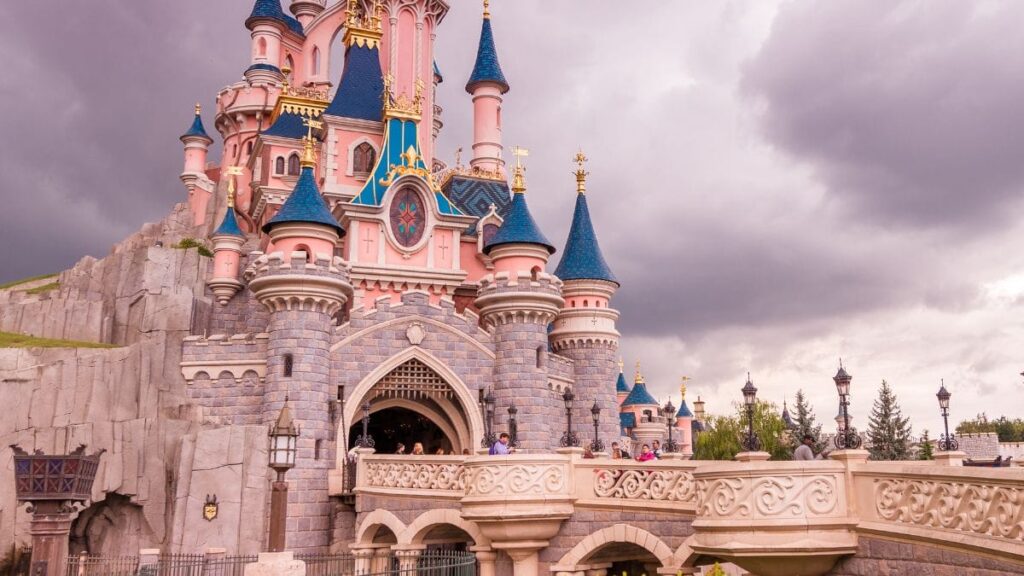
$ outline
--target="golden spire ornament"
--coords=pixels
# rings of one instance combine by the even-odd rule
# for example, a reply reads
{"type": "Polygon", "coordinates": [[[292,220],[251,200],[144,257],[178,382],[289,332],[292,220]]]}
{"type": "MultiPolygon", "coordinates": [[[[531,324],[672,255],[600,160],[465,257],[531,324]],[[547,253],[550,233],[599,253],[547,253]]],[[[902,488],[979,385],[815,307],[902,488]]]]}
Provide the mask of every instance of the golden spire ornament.
{"type": "Polygon", "coordinates": [[[490,4],[490,0],[483,0],[484,11],[483,12],[483,17],[486,19],[490,19],[491,14],[489,8],[490,4]]]}
{"type": "Polygon", "coordinates": [[[685,399],[687,389],[686,382],[692,379],[687,376],[681,376],[681,382],[680,386],[681,400],[685,399]]]}
{"type": "Polygon", "coordinates": [[[302,157],[300,163],[301,167],[308,167],[312,168],[316,166],[316,158],[314,148],[313,129],[320,130],[323,126],[323,122],[310,119],[304,119],[303,122],[307,129],[307,135],[303,140],[304,148],[302,157]]]}
{"type": "Polygon", "coordinates": [[[197,116],[201,115],[201,105],[198,101],[195,105],[195,115],[197,116]]]}
{"type": "Polygon", "coordinates": [[[623,373],[624,373],[624,361],[622,357],[621,356],[618,362],[618,365],[620,369],[620,374],[623,373]]]}
{"type": "Polygon", "coordinates": [[[643,377],[641,369],[641,362],[638,360],[635,367],[635,373],[634,384],[641,384],[645,383],[644,377],[643,377]]]}
{"type": "Polygon", "coordinates": [[[573,159],[577,164],[578,167],[575,173],[577,184],[577,190],[578,194],[585,194],[586,188],[586,179],[589,174],[584,168],[585,164],[588,160],[581,148],[573,159]]]}
{"type": "Polygon", "coordinates": [[[236,182],[235,177],[243,174],[243,170],[241,166],[230,166],[226,168],[225,172],[228,177],[227,206],[232,209],[234,206],[236,187],[236,182]]]}
{"type": "Polygon", "coordinates": [[[522,164],[522,158],[529,156],[529,150],[515,145],[512,150],[516,158],[516,163],[513,180],[512,189],[513,193],[523,193],[526,191],[525,176],[525,168],[522,164]]]}

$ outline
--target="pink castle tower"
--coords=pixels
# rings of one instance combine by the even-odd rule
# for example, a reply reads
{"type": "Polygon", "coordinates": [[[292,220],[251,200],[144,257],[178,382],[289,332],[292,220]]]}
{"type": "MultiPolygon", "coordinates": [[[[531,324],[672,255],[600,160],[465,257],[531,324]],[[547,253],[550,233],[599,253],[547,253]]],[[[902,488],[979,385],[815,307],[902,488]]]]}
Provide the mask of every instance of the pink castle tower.
{"type": "Polygon", "coordinates": [[[694,416],[687,404],[685,397],[687,389],[684,381],[680,386],[680,404],[678,410],[675,415],[675,421],[674,425],[679,433],[678,439],[679,451],[684,457],[692,457],[694,448],[693,441],[693,428],[694,416]]]}
{"type": "Polygon", "coordinates": [[[503,96],[510,88],[502,72],[494,42],[489,5],[489,1],[485,0],[482,27],[475,66],[465,90],[472,95],[474,107],[474,134],[472,147],[473,155],[470,165],[485,172],[503,173],[504,165],[502,158],[502,126],[501,109],[503,96]]]}
{"type": "Polygon", "coordinates": [[[188,201],[193,217],[193,223],[199,225],[205,222],[206,213],[215,185],[206,175],[206,165],[209,148],[213,141],[206,132],[201,117],[201,106],[197,103],[195,107],[195,115],[189,130],[179,138],[184,145],[184,168],[180,177],[188,191],[188,201]]]}
{"type": "Polygon", "coordinates": [[[240,260],[245,237],[237,222],[234,205],[234,171],[227,177],[232,178],[229,182],[227,209],[220,225],[210,237],[213,242],[214,260],[212,277],[207,283],[220,305],[226,305],[230,300],[243,286],[239,280],[240,260]]]}

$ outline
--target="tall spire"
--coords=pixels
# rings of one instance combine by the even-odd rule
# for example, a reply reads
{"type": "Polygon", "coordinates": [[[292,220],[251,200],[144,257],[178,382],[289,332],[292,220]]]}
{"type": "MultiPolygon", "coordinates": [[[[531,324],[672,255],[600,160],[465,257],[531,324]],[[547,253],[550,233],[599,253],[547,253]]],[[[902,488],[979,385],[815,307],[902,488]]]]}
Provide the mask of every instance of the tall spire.
{"type": "Polygon", "coordinates": [[[488,82],[493,83],[499,86],[502,94],[508,92],[510,88],[502,72],[495,45],[491,22],[491,18],[488,1],[485,1],[481,34],[474,68],[466,87],[467,92],[472,93],[477,85],[488,82]]]}
{"type": "Polygon", "coordinates": [[[214,142],[208,135],[204,127],[201,116],[201,105],[197,102],[194,108],[194,119],[187,132],[179,138],[183,141],[192,138],[208,140],[208,144],[214,142]]]}
{"type": "Polygon", "coordinates": [[[587,159],[581,150],[575,158],[578,168],[575,173],[577,181],[577,197],[573,219],[563,255],[555,271],[555,275],[564,281],[571,280],[599,280],[619,284],[617,279],[604,259],[590,216],[585,191],[585,183],[588,172],[583,168],[587,159]]]}
{"type": "Polygon", "coordinates": [[[549,254],[553,254],[555,249],[540,230],[529,210],[526,201],[525,167],[521,164],[521,158],[528,155],[528,151],[524,148],[514,147],[514,152],[517,158],[517,164],[515,168],[512,187],[514,193],[512,202],[501,226],[496,234],[486,245],[484,250],[487,255],[492,249],[500,245],[517,244],[530,244],[540,246],[546,249],[549,254]]]}
{"type": "Polygon", "coordinates": [[[286,223],[304,223],[317,224],[331,228],[337,232],[339,237],[344,236],[345,231],[339,224],[328,208],[316,184],[314,173],[316,162],[313,146],[312,130],[320,123],[315,121],[308,121],[307,126],[309,134],[304,140],[304,150],[301,162],[301,173],[294,189],[275,216],[263,226],[263,231],[268,234],[276,225],[286,223]]]}

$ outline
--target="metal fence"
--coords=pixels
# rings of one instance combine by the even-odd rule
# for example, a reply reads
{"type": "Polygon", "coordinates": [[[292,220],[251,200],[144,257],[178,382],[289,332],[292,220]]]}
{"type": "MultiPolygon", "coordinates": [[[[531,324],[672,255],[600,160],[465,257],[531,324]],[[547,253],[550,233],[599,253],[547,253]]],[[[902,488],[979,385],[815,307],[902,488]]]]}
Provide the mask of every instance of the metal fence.
{"type": "MultiPolygon", "coordinates": [[[[245,565],[258,561],[257,555],[244,555],[212,557],[196,554],[160,555],[154,565],[140,565],[139,557],[92,557],[84,555],[69,558],[66,576],[243,576],[245,565]]],[[[352,554],[333,554],[299,553],[294,557],[306,563],[306,576],[476,576],[476,556],[470,552],[439,550],[427,550],[415,559],[400,559],[393,554],[384,562],[387,568],[363,568],[352,554]]]]}

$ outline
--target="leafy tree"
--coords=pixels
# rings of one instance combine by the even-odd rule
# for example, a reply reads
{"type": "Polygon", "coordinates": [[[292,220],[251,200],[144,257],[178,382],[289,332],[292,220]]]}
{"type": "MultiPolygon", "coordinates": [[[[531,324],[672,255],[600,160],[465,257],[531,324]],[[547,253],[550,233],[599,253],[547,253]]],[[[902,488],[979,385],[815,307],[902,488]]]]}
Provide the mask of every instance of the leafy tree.
{"type": "Polygon", "coordinates": [[[800,443],[805,435],[811,435],[815,440],[813,449],[815,453],[821,453],[826,447],[826,442],[821,432],[822,425],[816,422],[816,418],[801,388],[796,393],[794,409],[795,413],[794,423],[797,425],[797,429],[794,433],[796,443],[800,443]]]}
{"type": "Polygon", "coordinates": [[[895,395],[888,383],[884,379],[879,394],[875,402],[870,416],[867,434],[869,446],[870,458],[874,460],[905,460],[910,458],[910,445],[911,427],[909,423],[909,418],[903,417],[895,395]]]}
{"type": "MultiPolygon", "coordinates": [[[[694,456],[698,460],[731,460],[743,450],[741,442],[747,431],[747,421],[746,410],[743,405],[735,404],[736,414],[728,416],[712,416],[707,419],[705,431],[700,433],[697,439],[694,456]]],[[[771,460],[790,460],[792,453],[792,447],[785,434],[786,428],[776,405],[768,402],[758,401],[755,406],[754,415],[754,429],[762,444],[762,450],[771,454],[771,460]]]]}
{"type": "Polygon", "coordinates": [[[933,447],[929,437],[929,433],[926,428],[922,433],[918,455],[918,460],[934,460],[933,447]]]}
{"type": "Polygon", "coordinates": [[[994,420],[989,420],[983,412],[973,419],[962,421],[956,428],[956,434],[983,433],[996,433],[1000,442],[1019,442],[1024,441],[1024,419],[1018,418],[1012,420],[1003,415],[994,420]]]}

